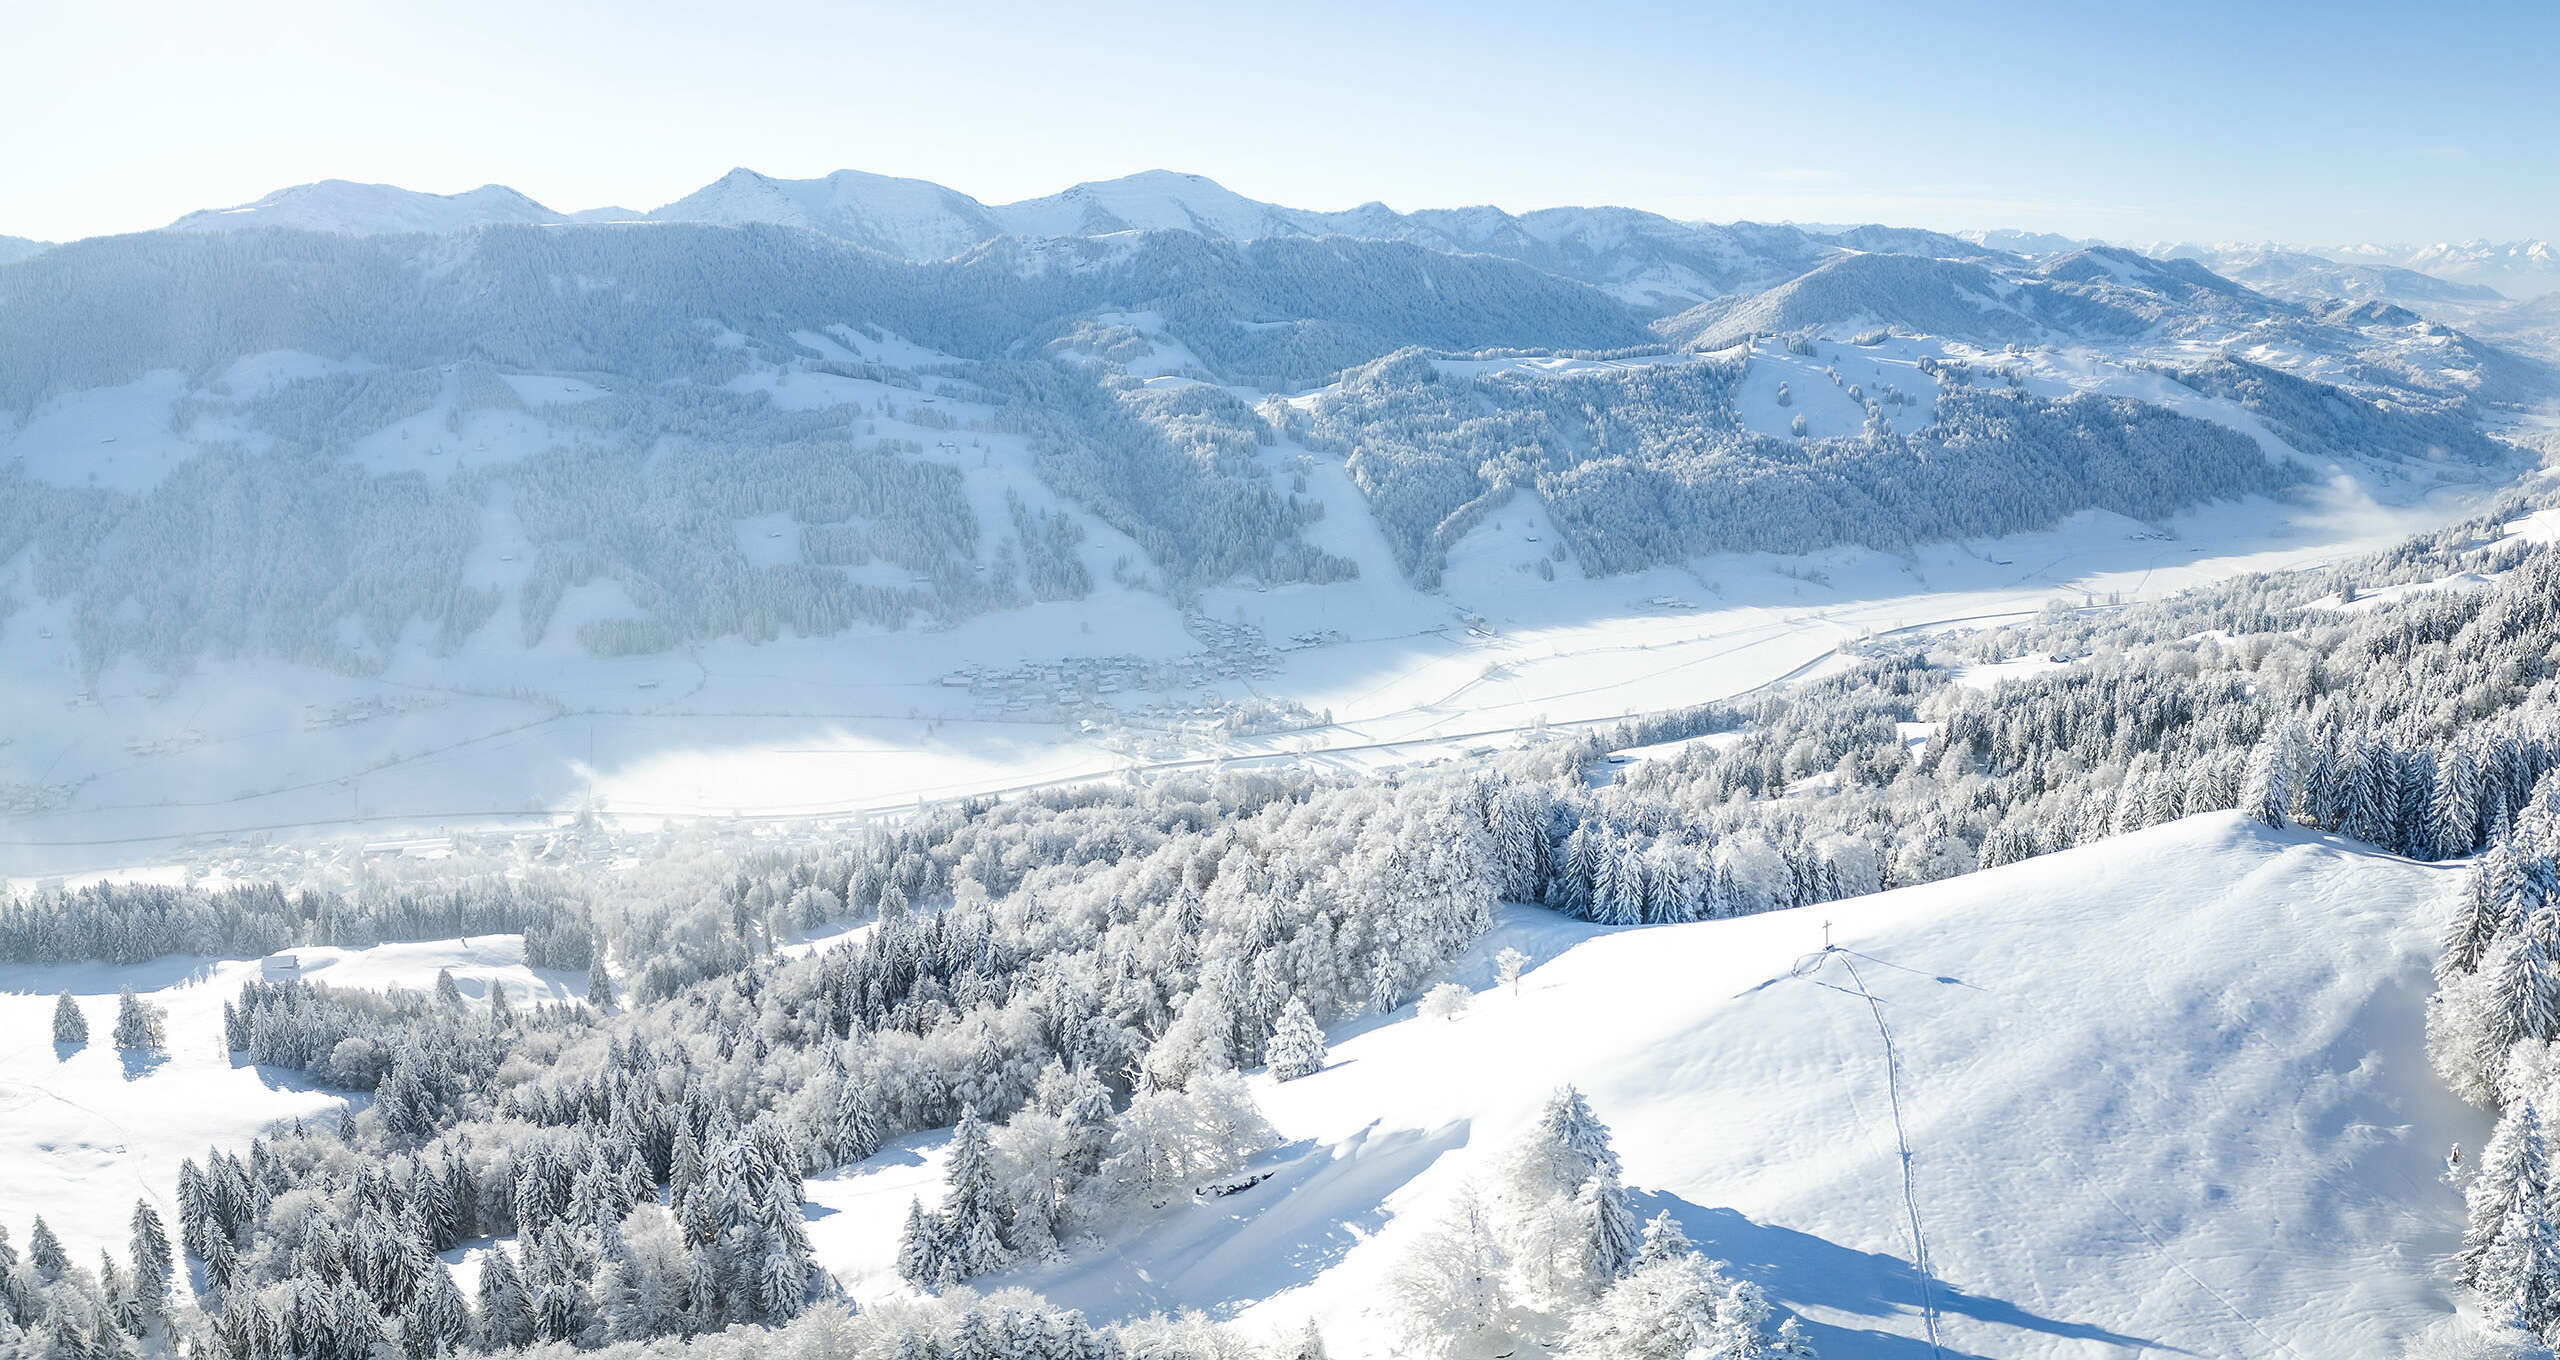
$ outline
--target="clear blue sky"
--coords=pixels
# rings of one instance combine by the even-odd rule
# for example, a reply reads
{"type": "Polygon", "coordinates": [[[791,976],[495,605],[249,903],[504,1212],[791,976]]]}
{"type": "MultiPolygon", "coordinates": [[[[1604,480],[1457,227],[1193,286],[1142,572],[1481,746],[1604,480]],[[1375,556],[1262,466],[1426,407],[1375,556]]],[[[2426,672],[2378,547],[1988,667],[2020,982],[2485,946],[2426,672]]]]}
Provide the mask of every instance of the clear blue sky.
{"type": "Polygon", "coordinates": [[[1154,166],[1200,172],[1252,196],[1303,206],[1622,203],[1687,217],[1881,221],[1943,228],[2015,226],[2132,240],[2195,238],[2331,242],[2560,234],[2560,3],[1953,6],[1876,3],[1500,4],[1099,5],[525,0],[199,3],[14,5],[0,49],[0,232],[54,239],[159,226],[188,209],[241,202],[290,183],[335,176],[445,192],[504,182],[558,208],[661,205],[739,164],[790,177],[845,167],[930,178],[996,203],[1154,166]]]}

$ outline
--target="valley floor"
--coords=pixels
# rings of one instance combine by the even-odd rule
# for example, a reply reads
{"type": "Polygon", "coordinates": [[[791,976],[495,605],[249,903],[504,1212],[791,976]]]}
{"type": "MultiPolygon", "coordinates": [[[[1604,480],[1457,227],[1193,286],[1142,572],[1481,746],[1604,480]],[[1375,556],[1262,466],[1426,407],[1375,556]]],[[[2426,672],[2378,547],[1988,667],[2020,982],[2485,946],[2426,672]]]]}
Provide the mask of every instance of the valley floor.
{"type": "MultiPolygon", "coordinates": [[[[585,808],[642,830],[671,818],[861,819],[939,801],[1138,772],[1296,762],[1359,770],[1483,751],[1538,729],[1701,703],[1820,671],[1846,642],[2026,616],[2046,606],[2154,597],[2241,572],[2308,565],[2365,552],[2466,511],[2482,488],[2450,486],[2390,508],[2345,482],[2298,503],[2209,506],[2161,527],[2089,512],[2048,533],[1936,546],[1897,556],[1858,550],[1796,558],[1720,557],[1628,576],[1543,582],[1529,571],[1554,530],[1526,500],[1459,544],[1440,594],[1405,586],[1371,525],[1344,526],[1330,548],[1362,561],[1362,578],[1337,585],[1213,590],[1185,617],[1158,596],[1111,587],[1089,600],[1012,610],[939,632],[709,645],[684,654],[618,659],[508,650],[484,638],[460,659],[413,658],[370,680],[287,666],[211,663],[175,682],[123,665],[88,690],[58,639],[0,657],[0,689],[22,700],[0,729],[0,803],[0,873],[25,881],[167,859],[262,861],[269,842],[372,844],[375,853],[432,853],[434,838],[454,829],[543,831],[585,808]],[[1177,693],[1078,693],[1070,716],[994,708],[954,676],[1107,655],[1202,664],[1210,673],[1177,693]],[[1164,703],[1295,702],[1310,715],[1279,731],[1240,731],[1143,712],[1164,703]],[[1241,624],[1272,648],[1261,674],[1217,675],[1219,631],[1241,624]]],[[[12,623],[12,637],[43,629],[43,607],[12,623]]],[[[1021,690],[1053,705],[1059,681],[1021,690]]]]}

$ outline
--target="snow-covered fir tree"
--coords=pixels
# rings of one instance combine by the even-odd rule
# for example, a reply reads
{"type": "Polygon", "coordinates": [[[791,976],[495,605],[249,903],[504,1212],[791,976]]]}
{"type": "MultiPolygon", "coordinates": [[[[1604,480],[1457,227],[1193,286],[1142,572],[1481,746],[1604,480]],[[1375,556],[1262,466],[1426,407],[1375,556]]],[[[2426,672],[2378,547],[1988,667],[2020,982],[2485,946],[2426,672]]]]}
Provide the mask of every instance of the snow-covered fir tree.
{"type": "Polygon", "coordinates": [[[52,1023],[54,1043],[76,1046],[86,1044],[89,1036],[88,1025],[80,1007],[67,992],[58,996],[52,1023]]]}
{"type": "Polygon", "coordinates": [[[1286,1081],[1313,1074],[1324,1067],[1327,1050],[1323,1034],[1303,1000],[1292,995],[1282,1010],[1265,1051],[1267,1064],[1275,1079],[1286,1081]]]}

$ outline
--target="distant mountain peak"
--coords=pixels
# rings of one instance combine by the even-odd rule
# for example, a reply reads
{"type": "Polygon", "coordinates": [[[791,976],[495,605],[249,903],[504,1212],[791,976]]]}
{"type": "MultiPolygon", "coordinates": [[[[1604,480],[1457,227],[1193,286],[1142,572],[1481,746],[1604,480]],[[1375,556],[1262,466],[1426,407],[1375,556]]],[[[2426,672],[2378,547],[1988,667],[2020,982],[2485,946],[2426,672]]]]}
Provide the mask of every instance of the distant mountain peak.
{"type": "Polygon", "coordinates": [[[254,228],[280,228],[348,235],[449,232],[491,225],[562,222],[569,219],[510,187],[492,184],[455,194],[439,195],[380,184],[328,179],[280,189],[248,204],[188,213],[170,225],[173,231],[221,231],[254,228]]]}

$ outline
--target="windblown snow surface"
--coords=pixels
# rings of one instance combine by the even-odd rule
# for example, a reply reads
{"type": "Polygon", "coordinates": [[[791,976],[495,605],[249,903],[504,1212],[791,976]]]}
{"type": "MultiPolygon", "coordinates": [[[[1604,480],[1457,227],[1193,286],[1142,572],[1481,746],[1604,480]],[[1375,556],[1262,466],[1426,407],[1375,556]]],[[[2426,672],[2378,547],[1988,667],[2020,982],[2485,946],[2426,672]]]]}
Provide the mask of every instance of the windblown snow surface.
{"type": "MultiPolygon", "coordinates": [[[[1481,1179],[1555,1085],[1577,1082],[1612,1129],[1641,1215],[1669,1210],[1699,1244],[1802,1318],[1827,1357],[2384,1356],[2453,1310],[2444,1262],[2458,1242],[2459,1200],[2437,1177],[2448,1143],[2478,1150],[2487,1126],[2431,1075],[2420,1048],[2432,941],[2458,870],[2408,862],[2337,839],[2209,814],[2001,869],[1818,908],[1689,925],[1607,931],[1518,907],[1454,975],[1480,994],[1455,1022],[1396,1016],[1363,1032],[1339,1032],[1325,1072],[1255,1091],[1288,1143],[1253,1169],[1270,1176],[1247,1191],[1175,1207],[1143,1229],[1006,1278],[1104,1318],[1196,1307],[1277,1334],[1313,1316],[1338,1357],[1407,1353],[1384,1301],[1384,1276],[1464,1179],[1481,1179]],[[1496,988],[1489,958],[1507,944],[1538,959],[1515,997],[1496,988]]],[[[862,1299],[901,1291],[889,1262],[908,1195],[939,1193],[941,1134],[809,1185],[818,1251],[862,1299]]],[[[1554,1335],[1532,1329],[1516,1353],[1535,1356],[1554,1335]]]]}

